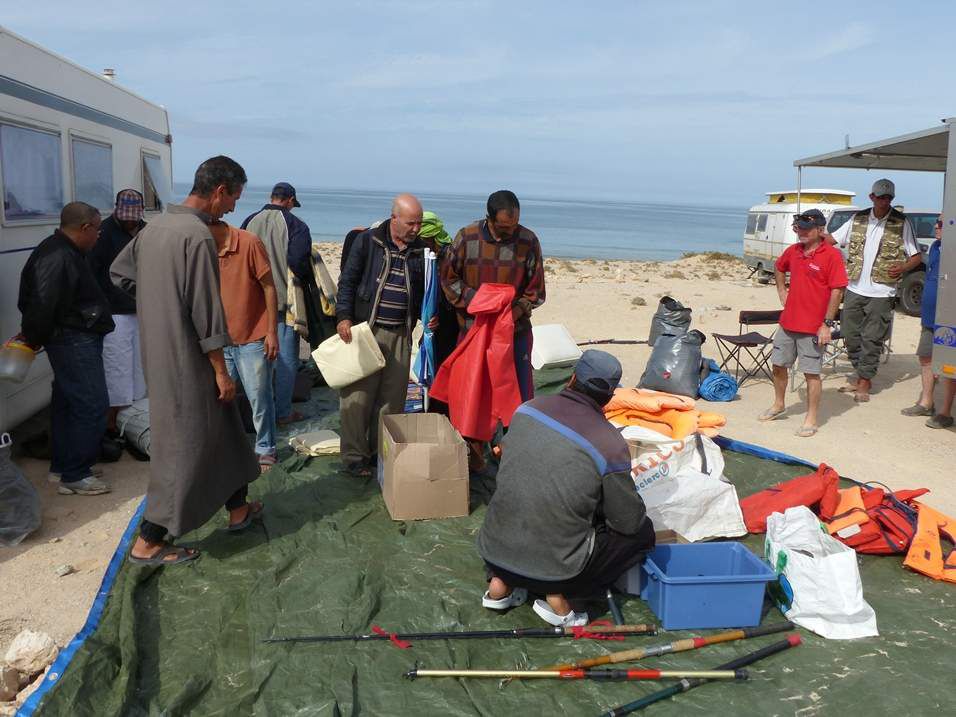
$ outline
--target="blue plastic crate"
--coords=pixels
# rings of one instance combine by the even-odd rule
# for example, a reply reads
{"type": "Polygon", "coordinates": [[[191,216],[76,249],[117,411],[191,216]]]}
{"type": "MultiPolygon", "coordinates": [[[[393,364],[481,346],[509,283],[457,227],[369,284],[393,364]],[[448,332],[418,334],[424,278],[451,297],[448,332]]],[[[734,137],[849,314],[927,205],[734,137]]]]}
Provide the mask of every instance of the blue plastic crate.
{"type": "Polygon", "coordinates": [[[640,594],[661,621],[666,630],[757,626],[760,621],[766,583],[776,578],[775,574],[767,564],[742,544],[734,542],[659,545],[649,554],[643,566],[645,580],[640,594]]]}

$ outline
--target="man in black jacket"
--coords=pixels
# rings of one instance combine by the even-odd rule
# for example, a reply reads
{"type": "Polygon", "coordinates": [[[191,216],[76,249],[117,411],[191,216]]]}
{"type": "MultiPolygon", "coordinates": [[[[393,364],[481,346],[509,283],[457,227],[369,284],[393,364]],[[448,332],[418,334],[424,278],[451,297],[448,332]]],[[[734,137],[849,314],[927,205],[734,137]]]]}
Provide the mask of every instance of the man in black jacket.
{"type": "Polygon", "coordinates": [[[404,413],[411,354],[411,335],[420,314],[424,290],[424,248],[418,237],[422,219],[422,208],[418,199],[408,193],[395,197],[390,219],[375,228],[364,231],[355,238],[339,281],[336,305],[337,332],[344,342],[350,343],[352,325],[367,321],[387,363],[383,369],[342,389],[340,393],[341,452],[346,471],[355,476],[369,476],[377,452],[379,415],[404,413]]]}
{"type": "Polygon", "coordinates": [[[89,260],[97,280],[109,302],[115,330],[106,336],[103,343],[103,361],[110,406],[107,423],[107,431],[115,431],[117,412],[147,395],[140,353],[140,342],[135,299],[115,286],[110,279],[110,266],[124,247],[132,240],[145,225],[143,196],[136,189],[124,189],[117,194],[114,212],[101,223],[98,241],[89,253],[89,260]]]}
{"type": "Polygon", "coordinates": [[[109,492],[109,486],[91,473],[105,432],[108,401],[102,358],[103,336],[114,329],[110,306],[89,265],[87,254],[96,243],[101,223],[99,211],[82,201],[65,205],[60,216],[60,227],[33,251],[22,270],[18,306],[22,314],[21,333],[26,342],[35,347],[45,347],[54,375],[52,399],[52,449],[51,474],[60,474],[59,494],[95,495],[109,492]]]}

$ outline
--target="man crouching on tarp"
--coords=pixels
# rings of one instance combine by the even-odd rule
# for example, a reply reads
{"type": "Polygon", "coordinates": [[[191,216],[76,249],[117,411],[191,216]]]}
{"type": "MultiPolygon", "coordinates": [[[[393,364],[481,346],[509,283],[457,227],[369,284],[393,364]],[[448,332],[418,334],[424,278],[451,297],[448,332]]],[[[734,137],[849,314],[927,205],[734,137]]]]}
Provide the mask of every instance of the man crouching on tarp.
{"type": "Polygon", "coordinates": [[[478,549],[486,564],[490,582],[482,600],[483,607],[501,610],[523,604],[529,592],[547,597],[534,603],[533,611],[553,626],[575,626],[587,624],[587,614],[574,611],[568,600],[602,594],[620,575],[642,560],[655,545],[654,528],[630,475],[631,463],[627,444],[616,429],[604,418],[603,410],[623,374],[619,360],[604,351],[585,350],[566,388],[558,394],[534,399],[518,407],[504,441],[496,488],[478,538],[478,549]]]}

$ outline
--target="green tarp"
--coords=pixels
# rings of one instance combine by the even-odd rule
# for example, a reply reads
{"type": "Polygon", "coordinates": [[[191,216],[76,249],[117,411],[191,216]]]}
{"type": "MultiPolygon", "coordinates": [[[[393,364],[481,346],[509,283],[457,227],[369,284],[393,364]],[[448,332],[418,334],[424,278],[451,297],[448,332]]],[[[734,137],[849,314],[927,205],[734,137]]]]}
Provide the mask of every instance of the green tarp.
{"type": "MultiPolygon", "coordinates": [[[[337,458],[288,458],[255,483],[252,494],[266,503],[263,523],[238,536],[224,532],[225,514],[181,541],[198,547],[205,553],[196,564],[162,569],[121,564],[96,628],[77,650],[68,668],[39,702],[42,715],[469,715],[546,714],[595,715],[661,687],[661,683],[516,682],[503,686],[492,680],[404,680],[402,674],[416,663],[427,668],[505,668],[537,666],[642,645],[658,644],[699,632],[666,633],[611,643],[569,639],[418,642],[404,651],[387,642],[286,645],[262,644],[263,637],[317,633],[367,633],[374,624],[389,630],[495,629],[542,625],[528,605],[502,615],[480,607],[485,574],[473,544],[495,481],[473,480],[471,516],[462,519],[393,523],[384,508],[376,481],[343,477],[337,458]]],[[[827,641],[801,630],[805,644],[754,666],[748,683],[709,685],[649,708],[656,714],[811,715],[923,715],[946,711],[956,618],[954,588],[901,569],[899,557],[863,557],[860,561],[866,597],[876,610],[882,637],[854,641],[827,641]]],[[[808,469],[726,451],[726,472],[742,496],[808,469]]],[[[782,638],[778,635],[645,661],[647,667],[699,669],[712,667],[782,638]]],[[[309,410],[326,414],[322,427],[337,427],[333,393],[316,388],[309,410]]],[[[654,622],[654,616],[638,598],[621,598],[628,622],[654,622]]],[[[768,606],[764,623],[782,621],[779,612],[768,606]]],[[[753,536],[745,544],[762,554],[762,536],[753,536]]],[[[591,617],[606,617],[606,605],[594,603],[591,617]]]]}

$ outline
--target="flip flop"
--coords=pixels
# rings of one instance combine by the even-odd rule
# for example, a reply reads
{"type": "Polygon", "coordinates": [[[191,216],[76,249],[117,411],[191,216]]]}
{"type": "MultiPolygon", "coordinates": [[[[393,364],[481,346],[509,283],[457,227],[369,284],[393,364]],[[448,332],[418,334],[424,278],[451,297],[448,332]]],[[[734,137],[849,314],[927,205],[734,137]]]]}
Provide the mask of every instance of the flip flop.
{"type": "Polygon", "coordinates": [[[857,389],[857,384],[846,384],[838,389],[838,393],[856,393],[857,389]]]}
{"type": "Polygon", "coordinates": [[[257,519],[262,515],[264,508],[263,504],[257,500],[248,504],[249,508],[247,512],[246,518],[238,523],[228,525],[227,530],[230,532],[239,532],[244,530],[250,526],[253,521],[257,519]]]}
{"type": "Polygon", "coordinates": [[[870,393],[856,393],[853,400],[857,403],[865,403],[870,401],[870,393]]]}
{"type": "Polygon", "coordinates": [[[783,409],[776,411],[772,409],[768,409],[761,413],[758,417],[758,421],[765,422],[775,420],[781,416],[785,413],[786,409],[783,409]]]}
{"type": "Polygon", "coordinates": [[[181,547],[168,543],[156,553],[149,557],[139,557],[129,554],[128,561],[135,564],[146,565],[175,565],[191,561],[197,559],[201,554],[198,550],[181,547]],[[172,560],[166,560],[165,558],[171,555],[178,556],[172,560]]]}
{"type": "Polygon", "coordinates": [[[812,427],[804,426],[796,431],[794,435],[800,437],[811,437],[815,435],[818,431],[818,427],[812,427]]]}
{"type": "Polygon", "coordinates": [[[276,420],[277,425],[282,426],[288,425],[293,423],[300,422],[309,417],[297,411],[293,411],[289,416],[276,420]]]}

